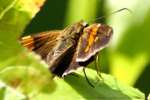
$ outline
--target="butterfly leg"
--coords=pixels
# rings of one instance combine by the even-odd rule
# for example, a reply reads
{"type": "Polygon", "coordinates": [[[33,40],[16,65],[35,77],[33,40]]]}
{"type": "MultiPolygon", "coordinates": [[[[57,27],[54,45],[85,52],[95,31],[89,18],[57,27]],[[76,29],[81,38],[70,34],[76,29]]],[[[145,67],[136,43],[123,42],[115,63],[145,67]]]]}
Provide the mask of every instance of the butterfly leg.
{"type": "Polygon", "coordinates": [[[99,60],[99,56],[97,55],[96,54],[95,64],[95,68],[99,77],[102,79],[103,79],[100,72],[100,68],[99,70],[100,66],[98,64],[99,60]]]}
{"type": "Polygon", "coordinates": [[[83,67],[83,70],[86,80],[90,86],[94,88],[94,86],[89,80],[87,76],[85,71],[85,67],[83,67]]]}

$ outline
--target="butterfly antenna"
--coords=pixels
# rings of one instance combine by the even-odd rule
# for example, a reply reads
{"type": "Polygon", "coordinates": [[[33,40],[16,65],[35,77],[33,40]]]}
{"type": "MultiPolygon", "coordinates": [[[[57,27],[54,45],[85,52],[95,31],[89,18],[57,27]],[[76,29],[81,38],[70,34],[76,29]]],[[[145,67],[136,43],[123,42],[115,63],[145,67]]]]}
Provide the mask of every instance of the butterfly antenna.
{"type": "Polygon", "coordinates": [[[102,16],[94,19],[94,20],[91,21],[94,22],[101,19],[108,17],[116,13],[126,10],[131,13],[133,12],[129,9],[127,8],[122,8],[120,9],[115,11],[107,15],[102,16]]]}
{"type": "Polygon", "coordinates": [[[90,86],[94,88],[94,86],[89,80],[86,74],[85,69],[84,67],[83,70],[86,80],[90,86]]]}

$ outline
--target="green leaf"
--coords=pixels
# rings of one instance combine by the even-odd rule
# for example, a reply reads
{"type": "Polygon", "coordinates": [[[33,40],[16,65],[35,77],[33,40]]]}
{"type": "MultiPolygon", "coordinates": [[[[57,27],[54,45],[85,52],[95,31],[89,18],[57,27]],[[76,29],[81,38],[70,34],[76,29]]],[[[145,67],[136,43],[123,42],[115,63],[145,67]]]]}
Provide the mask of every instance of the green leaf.
{"type": "Polygon", "coordinates": [[[25,100],[26,98],[24,95],[18,92],[14,89],[6,85],[2,82],[0,82],[0,100],[25,100]]]}
{"type": "Polygon", "coordinates": [[[38,3],[37,5],[38,1],[34,1],[26,0],[27,1],[19,0],[9,0],[5,1],[3,0],[1,1],[0,2],[0,7],[3,7],[5,4],[6,8],[5,6],[2,11],[0,13],[1,16],[0,21],[0,51],[1,53],[0,58],[0,62],[2,62],[8,59],[9,58],[19,55],[19,53],[23,50],[20,50],[21,47],[19,45],[18,41],[17,41],[23,31],[25,27],[29,22],[35,15],[39,10],[40,5],[40,3],[41,5],[43,1],[44,0],[39,0],[39,4],[38,3]],[[32,10],[29,9],[33,8],[32,9],[32,10]],[[7,7],[7,11],[6,9],[7,7]],[[40,2],[41,1],[41,3],[40,2]]]}
{"type": "Polygon", "coordinates": [[[3,100],[4,98],[6,88],[4,86],[0,81],[0,100],[3,100]]]}
{"type": "MultiPolygon", "coordinates": [[[[48,92],[52,92],[55,87],[55,86],[54,82],[50,79],[51,75],[47,67],[48,67],[42,60],[41,62],[41,58],[33,53],[30,53],[19,44],[19,39],[26,26],[40,9],[44,1],[45,0],[5,0],[7,1],[2,0],[1,2],[0,0],[0,53],[1,51],[0,58],[0,80],[9,86],[14,88],[21,93],[22,93],[27,96],[33,95],[34,94],[40,91],[46,91],[45,87],[49,86],[50,87],[48,92]]],[[[5,92],[4,95],[11,95],[11,92],[5,92]]],[[[3,92],[3,89],[1,89],[1,92],[3,92]]],[[[9,100],[11,99],[6,99],[9,100]]]]}
{"type": "Polygon", "coordinates": [[[82,71],[83,70],[78,70],[76,74],[71,74],[67,76],[63,79],[56,77],[54,79],[57,85],[56,90],[50,94],[40,94],[33,98],[32,100],[38,100],[51,98],[51,100],[89,100],[108,100],[112,99],[117,100],[144,100],[144,98],[145,98],[143,93],[136,89],[122,84],[115,79],[115,78],[111,76],[106,74],[102,74],[102,78],[101,80],[95,71],[87,68],[86,71],[88,77],[90,82],[94,85],[94,88],[90,86],[86,80],[82,71]]]}
{"type": "Polygon", "coordinates": [[[0,20],[6,12],[13,7],[17,0],[1,0],[0,13],[0,20]]]}

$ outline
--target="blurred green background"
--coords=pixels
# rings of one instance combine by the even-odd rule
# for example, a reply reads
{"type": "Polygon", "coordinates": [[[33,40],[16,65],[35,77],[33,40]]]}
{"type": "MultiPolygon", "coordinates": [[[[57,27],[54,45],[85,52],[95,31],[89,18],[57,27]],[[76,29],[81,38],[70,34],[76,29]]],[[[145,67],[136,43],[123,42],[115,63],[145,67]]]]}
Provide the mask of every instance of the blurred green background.
{"type": "Polygon", "coordinates": [[[100,62],[99,62],[102,72],[108,73],[114,76],[119,80],[124,83],[135,87],[139,89],[147,95],[150,91],[150,80],[149,76],[150,68],[150,0],[134,0],[130,1],[124,0],[47,0],[47,1],[41,10],[28,26],[25,31],[24,35],[35,33],[48,30],[62,29],[71,24],[81,20],[82,19],[90,23],[98,22],[101,23],[105,23],[113,27],[114,33],[112,40],[108,48],[104,49],[100,54],[100,62]],[[95,18],[112,13],[112,12],[122,8],[126,8],[131,9],[132,13],[125,11],[120,12],[99,20],[94,21],[95,18]]]}

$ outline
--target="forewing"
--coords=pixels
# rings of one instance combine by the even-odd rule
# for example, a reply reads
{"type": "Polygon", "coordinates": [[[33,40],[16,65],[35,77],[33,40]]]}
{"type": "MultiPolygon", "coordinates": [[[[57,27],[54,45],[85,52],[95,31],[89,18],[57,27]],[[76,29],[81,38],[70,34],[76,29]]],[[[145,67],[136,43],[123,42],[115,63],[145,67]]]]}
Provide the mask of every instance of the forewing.
{"type": "Polygon", "coordinates": [[[91,57],[96,55],[100,50],[107,46],[108,42],[109,42],[113,32],[112,33],[112,28],[107,25],[101,24],[93,24],[83,30],[83,33],[79,40],[77,50],[77,56],[76,61],[79,62],[85,62],[91,58],[91,57]]]}

